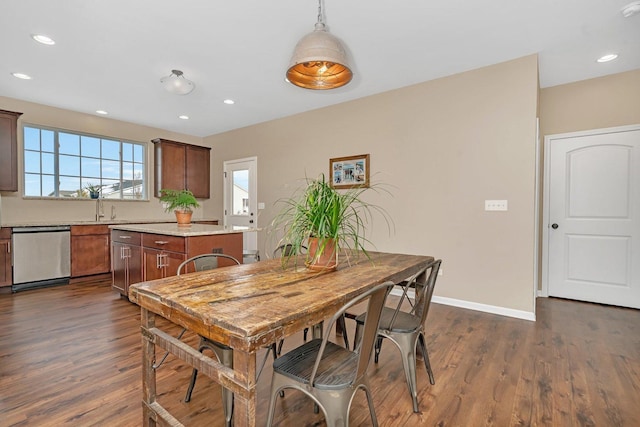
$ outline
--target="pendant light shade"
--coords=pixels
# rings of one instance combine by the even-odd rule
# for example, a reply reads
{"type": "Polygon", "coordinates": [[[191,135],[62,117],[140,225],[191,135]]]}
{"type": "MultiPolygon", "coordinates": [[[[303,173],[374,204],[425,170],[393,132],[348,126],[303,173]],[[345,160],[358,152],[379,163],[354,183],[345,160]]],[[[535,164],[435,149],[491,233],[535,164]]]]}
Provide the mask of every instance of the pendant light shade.
{"type": "Polygon", "coordinates": [[[169,92],[175,94],[184,95],[188,94],[194,90],[195,84],[191,81],[185,78],[182,71],[178,70],[172,70],[170,75],[166,77],[163,77],[160,81],[164,88],[169,92]]]}
{"type": "Polygon", "coordinates": [[[308,89],[323,90],[337,88],[345,85],[351,81],[353,74],[347,59],[346,50],[338,39],[327,31],[322,18],[321,2],[319,8],[318,21],[315,26],[315,30],[302,38],[296,45],[287,73],[287,80],[297,86],[308,89]]]}

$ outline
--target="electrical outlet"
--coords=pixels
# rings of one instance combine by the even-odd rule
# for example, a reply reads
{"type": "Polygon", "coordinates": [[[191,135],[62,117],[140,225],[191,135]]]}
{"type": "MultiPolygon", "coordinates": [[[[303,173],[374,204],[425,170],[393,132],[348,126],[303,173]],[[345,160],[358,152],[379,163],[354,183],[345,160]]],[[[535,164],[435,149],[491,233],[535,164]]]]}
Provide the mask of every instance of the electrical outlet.
{"type": "Polygon", "coordinates": [[[485,200],[485,211],[507,211],[508,209],[508,201],[506,200],[485,200]]]}
{"type": "Polygon", "coordinates": [[[443,269],[439,269],[438,272],[438,276],[443,276],[443,269]]]}

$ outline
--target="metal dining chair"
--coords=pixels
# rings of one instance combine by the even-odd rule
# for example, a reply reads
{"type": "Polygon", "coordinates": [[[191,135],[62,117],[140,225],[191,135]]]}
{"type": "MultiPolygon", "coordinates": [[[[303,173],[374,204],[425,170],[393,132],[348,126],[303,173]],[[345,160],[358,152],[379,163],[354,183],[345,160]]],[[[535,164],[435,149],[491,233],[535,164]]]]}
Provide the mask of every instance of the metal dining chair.
{"type": "MultiPolygon", "coordinates": [[[[383,339],[387,338],[397,346],[401,353],[406,380],[413,402],[413,411],[418,412],[416,369],[416,351],[419,346],[429,378],[431,385],[435,384],[434,376],[430,363],[424,335],[425,331],[425,325],[439,269],[442,261],[436,259],[420,272],[405,281],[403,285],[404,289],[400,300],[395,308],[385,307],[382,312],[375,348],[375,364],[378,361],[383,339]],[[412,302],[407,293],[410,288],[414,288],[416,294],[412,302]],[[402,307],[405,299],[410,303],[408,311],[402,307]]],[[[356,317],[356,327],[355,342],[360,341],[365,321],[365,314],[356,317]]]]}
{"type": "Polygon", "coordinates": [[[283,355],[274,361],[267,426],[272,424],[275,411],[276,396],[287,387],[301,391],[311,398],[323,412],[328,427],[343,426],[348,427],[349,419],[349,411],[356,391],[363,389],[366,395],[373,425],[378,425],[367,375],[367,370],[371,357],[376,337],[381,314],[387,295],[393,287],[393,282],[386,282],[373,288],[348,302],[330,319],[323,339],[314,339],[283,355]],[[368,299],[368,304],[363,326],[363,338],[360,345],[353,351],[328,341],[329,333],[335,322],[351,307],[368,299]]]}
{"type": "MultiPolygon", "coordinates": [[[[182,274],[184,269],[191,264],[192,266],[191,271],[203,271],[218,268],[218,264],[219,259],[227,259],[239,266],[240,262],[231,256],[225,254],[214,253],[198,255],[190,258],[179,265],[177,271],[178,276],[182,274]]],[[[225,345],[200,336],[200,342],[198,347],[198,351],[202,352],[207,349],[213,352],[220,363],[228,367],[233,367],[233,349],[225,345]]],[[[232,426],[233,408],[233,393],[222,386],[222,401],[225,418],[225,425],[228,427],[232,426]]],[[[197,379],[198,370],[194,368],[192,372],[192,376],[185,397],[185,402],[189,402],[197,379]]],[[[276,345],[274,343],[270,345],[269,349],[273,354],[275,360],[277,357],[276,345]]],[[[267,351],[257,375],[259,377],[268,356],[269,351],[267,351]]],[[[184,332],[183,330],[179,337],[180,338],[184,332]]]]}

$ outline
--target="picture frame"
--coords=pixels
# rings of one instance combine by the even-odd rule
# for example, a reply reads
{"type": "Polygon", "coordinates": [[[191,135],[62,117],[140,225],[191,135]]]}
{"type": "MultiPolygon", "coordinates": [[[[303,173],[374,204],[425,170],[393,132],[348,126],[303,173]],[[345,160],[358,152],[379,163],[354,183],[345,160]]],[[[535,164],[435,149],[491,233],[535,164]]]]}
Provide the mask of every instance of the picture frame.
{"type": "Polygon", "coordinates": [[[331,178],[330,182],[332,187],[338,189],[346,189],[358,187],[370,187],[370,155],[368,154],[350,156],[334,158],[330,158],[330,170],[329,174],[331,178]]]}

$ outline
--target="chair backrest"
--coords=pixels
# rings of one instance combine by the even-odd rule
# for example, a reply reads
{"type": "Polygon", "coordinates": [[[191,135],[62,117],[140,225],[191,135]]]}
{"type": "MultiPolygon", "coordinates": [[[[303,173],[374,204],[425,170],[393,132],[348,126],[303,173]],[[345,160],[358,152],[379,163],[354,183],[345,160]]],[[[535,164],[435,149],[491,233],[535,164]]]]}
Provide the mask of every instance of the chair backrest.
{"type": "MultiPolygon", "coordinates": [[[[281,256],[288,257],[293,255],[297,255],[295,251],[295,246],[290,243],[286,243],[288,244],[283,244],[277,247],[273,252],[273,259],[281,256]]],[[[301,244],[300,249],[300,254],[306,253],[307,247],[301,244]]]]}
{"type": "Polygon", "coordinates": [[[405,298],[411,303],[407,295],[408,289],[412,287],[415,289],[415,302],[411,304],[411,309],[409,313],[420,318],[419,324],[423,325],[427,317],[437,278],[442,260],[438,259],[431,262],[422,270],[408,279],[401,298],[396,308],[389,325],[389,329],[392,329],[399,313],[402,309],[403,302],[405,298]]]}
{"type": "Polygon", "coordinates": [[[214,269],[218,267],[218,259],[222,258],[227,259],[234,263],[239,265],[240,263],[237,259],[229,255],[217,253],[212,253],[210,254],[205,254],[197,255],[186,260],[179,265],[177,271],[178,276],[182,274],[185,267],[191,263],[193,264],[193,271],[202,271],[207,270],[214,269]]]}
{"type": "Polygon", "coordinates": [[[319,350],[310,379],[310,384],[314,384],[316,374],[321,361],[328,338],[331,334],[329,332],[338,319],[343,316],[346,311],[353,306],[362,302],[368,298],[368,302],[363,336],[360,346],[353,351],[358,353],[357,369],[354,373],[354,380],[365,374],[370,361],[378,329],[382,311],[387,297],[394,285],[393,282],[389,281],[378,285],[364,293],[356,297],[344,305],[338,312],[334,314],[327,326],[320,349],[319,350]]]}

